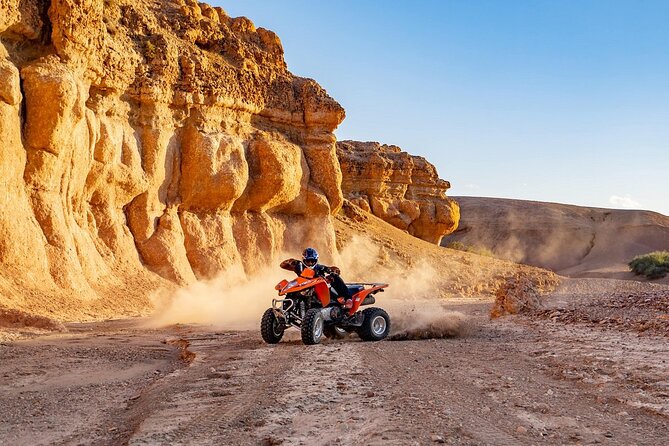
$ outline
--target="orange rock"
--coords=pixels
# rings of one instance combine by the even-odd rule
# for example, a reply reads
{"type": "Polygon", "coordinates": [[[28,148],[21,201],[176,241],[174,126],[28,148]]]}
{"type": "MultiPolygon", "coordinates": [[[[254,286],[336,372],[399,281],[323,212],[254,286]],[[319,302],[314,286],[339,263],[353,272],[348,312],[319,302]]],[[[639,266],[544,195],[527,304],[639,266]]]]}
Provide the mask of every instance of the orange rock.
{"type": "Polygon", "coordinates": [[[227,268],[243,268],[247,273],[267,265],[278,253],[312,244],[327,254],[336,249],[332,216],[342,207],[341,175],[333,132],[344,118],[344,109],[314,81],[300,78],[287,71],[280,39],[271,31],[256,27],[246,18],[230,18],[223,10],[193,1],[157,2],[146,0],[56,0],[50,2],[6,0],[0,3],[0,174],[0,305],[80,318],[133,314],[149,306],[150,288],[212,277],[227,268]],[[132,303],[126,306],[117,295],[132,303]]]}
{"type": "Polygon", "coordinates": [[[438,244],[443,236],[452,232],[457,228],[459,217],[459,208],[456,202],[448,198],[445,194],[450,185],[447,181],[439,179],[435,167],[423,158],[403,152],[399,147],[370,142],[341,141],[337,143],[337,151],[343,174],[342,189],[345,197],[352,203],[415,236],[430,242],[438,244]]]}

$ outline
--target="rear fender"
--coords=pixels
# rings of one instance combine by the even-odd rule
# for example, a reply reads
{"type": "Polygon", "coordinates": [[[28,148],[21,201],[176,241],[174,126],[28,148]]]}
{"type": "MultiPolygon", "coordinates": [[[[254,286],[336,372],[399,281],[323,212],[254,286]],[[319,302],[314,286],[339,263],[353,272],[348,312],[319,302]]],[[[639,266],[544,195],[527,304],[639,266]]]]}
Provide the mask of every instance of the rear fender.
{"type": "Polygon", "coordinates": [[[352,315],[356,313],[366,297],[376,293],[389,285],[385,284],[380,284],[371,287],[371,288],[363,290],[357,293],[352,297],[353,305],[349,311],[348,315],[352,315]]]}

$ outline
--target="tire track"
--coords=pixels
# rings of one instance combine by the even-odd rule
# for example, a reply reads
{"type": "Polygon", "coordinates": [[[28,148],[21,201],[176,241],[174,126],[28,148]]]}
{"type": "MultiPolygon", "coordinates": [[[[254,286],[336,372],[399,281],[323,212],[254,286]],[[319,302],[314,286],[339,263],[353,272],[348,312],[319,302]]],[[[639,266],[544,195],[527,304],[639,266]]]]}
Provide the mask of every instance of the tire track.
{"type": "Polygon", "coordinates": [[[294,365],[282,382],[280,403],[266,410],[267,424],[258,432],[266,444],[279,444],[287,446],[301,445],[354,444],[393,444],[381,438],[387,416],[375,392],[371,391],[371,373],[362,360],[359,350],[360,342],[335,341],[315,346],[294,346],[294,365]]]}
{"type": "Polygon", "coordinates": [[[197,356],[190,367],[176,372],[162,383],[161,387],[153,389],[147,397],[150,412],[129,440],[129,445],[160,444],[248,444],[254,422],[254,413],[266,403],[266,395],[271,395],[275,377],[281,375],[291,364],[285,349],[264,348],[255,334],[237,333],[223,337],[215,336],[209,339],[186,338],[190,343],[190,348],[197,356]]]}

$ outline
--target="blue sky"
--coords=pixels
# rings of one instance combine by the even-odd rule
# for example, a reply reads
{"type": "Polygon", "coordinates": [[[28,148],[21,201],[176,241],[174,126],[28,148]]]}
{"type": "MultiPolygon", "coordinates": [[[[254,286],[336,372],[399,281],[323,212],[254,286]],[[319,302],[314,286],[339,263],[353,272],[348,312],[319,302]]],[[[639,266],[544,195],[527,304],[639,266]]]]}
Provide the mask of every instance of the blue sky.
{"type": "Polygon", "coordinates": [[[371,140],[398,145],[410,153],[423,155],[436,165],[441,177],[452,182],[451,195],[471,195],[528,199],[604,207],[649,209],[669,215],[669,10],[669,1],[563,0],[492,1],[296,0],[213,1],[233,16],[247,15],[257,25],[276,31],[283,43],[289,68],[294,74],[316,79],[347,110],[347,118],[336,132],[339,139],[371,140]]]}

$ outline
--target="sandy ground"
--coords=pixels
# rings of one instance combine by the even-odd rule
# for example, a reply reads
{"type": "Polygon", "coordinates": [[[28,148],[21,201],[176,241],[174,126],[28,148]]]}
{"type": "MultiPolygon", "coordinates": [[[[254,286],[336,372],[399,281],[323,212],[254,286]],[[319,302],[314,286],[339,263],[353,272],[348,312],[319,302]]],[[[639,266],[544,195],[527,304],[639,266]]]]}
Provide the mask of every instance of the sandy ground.
{"type": "MultiPolygon", "coordinates": [[[[66,333],[0,344],[0,444],[23,445],[72,444],[201,444],[208,445],[445,444],[488,445],[579,444],[664,445],[669,435],[669,337],[637,330],[632,326],[574,322],[534,314],[488,319],[490,302],[468,299],[449,304],[450,308],[469,315],[471,331],[461,338],[363,343],[356,336],[311,347],[302,346],[296,331],[276,346],[264,345],[256,331],[225,332],[197,326],[180,326],[159,330],[140,329],[136,321],[70,325],[66,333]]],[[[566,283],[548,301],[552,312],[597,298],[621,287],[617,281],[590,282],[585,279],[566,283]]],[[[651,307],[648,318],[669,313],[651,307]]]]}

